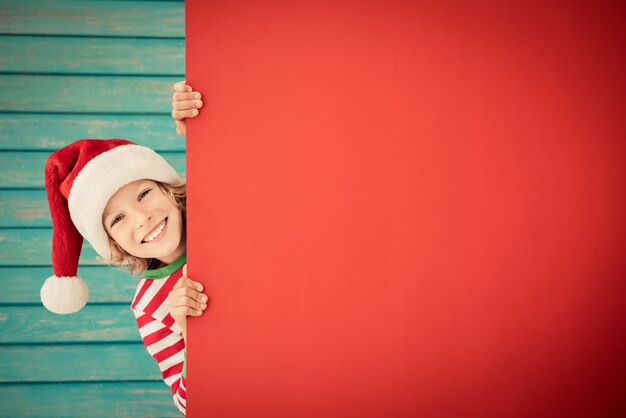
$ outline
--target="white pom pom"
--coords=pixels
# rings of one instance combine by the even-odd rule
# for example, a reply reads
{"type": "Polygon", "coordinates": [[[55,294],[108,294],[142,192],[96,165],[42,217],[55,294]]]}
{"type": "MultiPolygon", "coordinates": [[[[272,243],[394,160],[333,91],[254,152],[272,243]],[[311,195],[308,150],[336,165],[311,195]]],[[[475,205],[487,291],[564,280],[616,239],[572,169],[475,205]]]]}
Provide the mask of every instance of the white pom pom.
{"type": "Polygon", "coordinates": [[[59,314],[68,314],[76,312],[83,308],[87,302],[88,298],[88,289],[86,284],[83,279],[77,276],[69,277],[58,277],[53,275],[47,279],[41,289],[40,295],[42,303],[49,311],[59,314]]]}

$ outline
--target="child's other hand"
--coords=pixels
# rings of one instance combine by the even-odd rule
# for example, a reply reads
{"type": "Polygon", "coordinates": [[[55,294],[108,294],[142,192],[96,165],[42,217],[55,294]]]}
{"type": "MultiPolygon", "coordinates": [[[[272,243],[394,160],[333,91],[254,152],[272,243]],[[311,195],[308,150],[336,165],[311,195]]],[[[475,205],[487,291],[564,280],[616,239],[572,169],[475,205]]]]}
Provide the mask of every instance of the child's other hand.
{"type": "Polygon", "coordinates": [[[183,276],[177,282],[169,294],[170,314],[182,329],[186,331],[186,316],[200,316],[208,305],[208,299],[207,295],[201,293],[204,287],[201,284],[192,280],[187,277],[187,267],[185,263],[183,267],[183,276]]]}
{"type": "Polygon", "coordinates": [[[176,132],[180,135],[186,135],[186,128],[185,119],[188,118],[195,117],[199,114],[199,110],[202,106],[201,93],[193,91],[192,87],[186,84],[186,80],[174,84],[174,91],[172,103],[172,116],[175,120],[176,128],[176,132]]]}

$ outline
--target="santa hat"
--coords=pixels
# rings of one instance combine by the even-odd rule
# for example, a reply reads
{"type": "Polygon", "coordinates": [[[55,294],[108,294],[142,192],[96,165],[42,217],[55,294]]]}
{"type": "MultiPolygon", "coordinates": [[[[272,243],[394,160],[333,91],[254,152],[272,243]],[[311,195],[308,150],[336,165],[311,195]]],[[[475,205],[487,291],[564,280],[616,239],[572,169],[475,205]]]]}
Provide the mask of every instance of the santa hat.
{"type": "Polygon", "coordinates": [[[179,184],[181,180],[177,173],[164,159],[151,149],[123,139],[98,140],[94,139],[83,139],[75,142],[51,154],[47,161],[45,169],[45,181],[53,227],[52,248],[52,262],[54,275],[47,279],[41,289],[41,299],[44,306],[53,313],[64,314],[78,312],[88,301],[88,289],[83,279],[77,276],[78,263],[84,237],[90,243],[99,255],[106,259],[111,257],[108,235],[102,223],[102,214],[109,199],[123,186],[137,180],[148,179],[170,184],[179,184]]]}

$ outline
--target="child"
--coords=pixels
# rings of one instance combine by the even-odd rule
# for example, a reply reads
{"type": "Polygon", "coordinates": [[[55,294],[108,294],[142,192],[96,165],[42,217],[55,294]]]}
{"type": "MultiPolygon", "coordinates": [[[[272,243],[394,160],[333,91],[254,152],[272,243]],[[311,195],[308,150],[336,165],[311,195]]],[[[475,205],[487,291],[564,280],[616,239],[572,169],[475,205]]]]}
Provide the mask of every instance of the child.
{"type": "Polygon", "coordinates": [[[207,306],[208,298],[202,291],[202,285],[186,277],[186,194],[185,183],[168,163],[153,150],[122,139],[100,140],[87,139],[77,141],[51,154],[45,167],[45,180],[53,225],[52,260],[54,275],[47,279],[40,292],[43,305],[52,312],[64,314],[78,311],[86,304],[88,297],[87,285],[77,274],[78,264],[83,238],[88,240],[99,255],[112,264],[125,265],[132,272],[142,275],[131,305],[144,343],[148,351],[157,362],[165,382],[171,388],[176,406],[184,415],[186,410],[186,316],[200,316],[207,306]]]}

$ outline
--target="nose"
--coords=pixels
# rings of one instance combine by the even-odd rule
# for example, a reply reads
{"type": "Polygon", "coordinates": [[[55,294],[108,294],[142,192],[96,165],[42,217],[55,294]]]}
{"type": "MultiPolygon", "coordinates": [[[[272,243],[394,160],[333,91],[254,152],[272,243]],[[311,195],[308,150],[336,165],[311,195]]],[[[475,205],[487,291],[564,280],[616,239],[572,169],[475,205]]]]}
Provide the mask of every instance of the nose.
{"type": "Polygon", "coordinates": [[[138,229],[142,227],[144,227],[148,224],[152,217],[152,215],[150,211],[137,209],[134,214],[134,220],[135,228],[138,229]]]}

